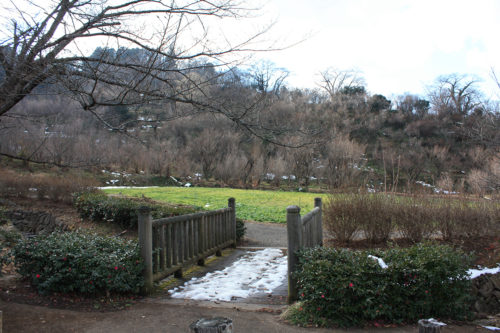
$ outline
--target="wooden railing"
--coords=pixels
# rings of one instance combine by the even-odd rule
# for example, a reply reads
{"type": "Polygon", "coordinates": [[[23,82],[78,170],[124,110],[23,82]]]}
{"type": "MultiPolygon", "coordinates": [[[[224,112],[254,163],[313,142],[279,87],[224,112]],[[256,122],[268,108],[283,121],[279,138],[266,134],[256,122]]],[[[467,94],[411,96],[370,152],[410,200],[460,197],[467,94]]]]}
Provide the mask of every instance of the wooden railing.
{"type": "Polygon", "coordinates": [[[215,254],[220,256],[223,248],[236,245],[236,226],[235,199],[231,197],[228,201],[228,207],[217,210],[152,220],[148,207],[141,208],[138,215],[139,233],[139,244],[145,264],[144,276],[145,280],[144,292],[148,293],[152,291],[154,282],[173,274],[178,277],[182,276],[182,268],[194,264],[204,265],[204,258],[215,254]]]}
{"type": "Polygon", "coordinates": [[[297,286],[297,281],[293,278],[292,274],[295,270],[298,262],[297,251],[303,248],[314,247],[323,245],[322,223],[322,203],[321,198],[315,198],[315,208],[311,211],[302,217],[300,215],[300,207],[296,206],[291,206],[287,207],[287,214],[288,254],[288,299],[290,303],[297,300],[298,289],[297,286]]]}

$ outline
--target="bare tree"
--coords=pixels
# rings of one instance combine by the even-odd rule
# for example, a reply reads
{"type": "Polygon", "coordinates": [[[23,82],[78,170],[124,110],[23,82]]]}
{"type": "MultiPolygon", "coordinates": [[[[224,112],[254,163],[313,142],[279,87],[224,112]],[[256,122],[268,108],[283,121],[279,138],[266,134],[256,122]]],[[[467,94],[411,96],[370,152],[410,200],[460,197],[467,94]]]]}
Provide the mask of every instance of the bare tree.
{"type": "Polygon", "coordinates": [[[497,75],[494,69],[492,67],[491,72],[491,76],[494,81],[500,90],[500,80],[497,75]]]}
{"type": "Polygon", "coordinates": [[[192,111],[208,111],[222,113],[235,121],[238,116],[211,100],[209,93],[216,77],[231,65],[228,55],[250,51],[266,29],[233,44],[222,38],[213,39],[209,23],[210,19],[240,18],[247,12],[239,1],[221,0],[208,1],[116,0],[11,0],[3,6],[10,15],[1,22],[0,42],[0,116],[7,114],[14,106],[26,96],[50,85],[58,92],[68,93],[86,110],[92,113],[110,128],[117,130],[124,130],[109,123],[96,111],[102,106],[133,105],[167,101],[189,105],[192,111]],[[90,55],[85,50],[86,44],[105,46],[90,55]]]}
{"type": "Polygon", "coordinates": [[[272,62],[268,61],[260,61],[253,65],[250,71],[250,74],[252,81],[251,85],[255,87],[259,92],[266,93],[279,94],[280,91],[286,79],[289,75],[289,72],[285,69],[276,67],[272,62]]]}
{"type": "Polygon", "coordinates": [[[465,75],[451,74],[452,75],[441,76],[437,79],[435,84],[430,88],[429,95],[433,109],[439,114],[446,115],[451,115],[455,114],[465,116],[481,104],[481,93],[476,89],[477,79],[471,78],[465,75]]]}
{"type": "Polygon", "coordinates": [[[360,86],[364,86],[365,82],[359,71],[353,70],[342,70],[331,68],[329,68],[319,73],[321,77],[320,87],[324,89],[330,96],[333,101],[336,95],[346,88],[350,88],[360,86]]]}

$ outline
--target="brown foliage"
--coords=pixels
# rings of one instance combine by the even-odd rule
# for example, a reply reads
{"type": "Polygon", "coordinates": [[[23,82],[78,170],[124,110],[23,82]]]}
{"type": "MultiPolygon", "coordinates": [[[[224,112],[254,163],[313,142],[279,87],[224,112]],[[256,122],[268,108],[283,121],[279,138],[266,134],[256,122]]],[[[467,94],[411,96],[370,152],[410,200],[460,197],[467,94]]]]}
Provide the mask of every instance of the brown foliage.
{"type": "Polygon", "coordinates": [[[55,174],[41,174],[17,173],[11,170],[0,169],[0,196],[13,196],[27,198],[31,198],[48,199],[57,202],[65,202],[70,203],[72,200],[72,194],[90,187],[97,186],[97,182],[90,178],[72,174],[59,175],[55,174]]]}
{"type": "Polygon", "coordinates": [[[432,220],[431,204],[429,200],[424,198],[405,198],[404,202],[392,205],[392,212],[397,229],[403,237],[415,243],[419,242],[433,234],[435,230],[432,220]]]}
{"type": "Polygon", "coordinates": [[[324,216],[324,225],[329,233],[331,233],[339,242],[347,243],[353,239],[355,234],[360,228],[360,215],[365,211],[357,209],[364,204],[362,200],[352,200],[356,197],[360,198],[360,195],[347,195],[337,198],[332,196],[326,201],[323,208],[324,216]]]}
{"type": "Polygon", "coordinates": [[[413,243],[417,243],[425,239],[440,237],[445,241],[452,241],[460,239],[474,240],[485,236],[498,234],[500,224],[500,208],[498,204],[484,201],[474,202],[464,199],[457,199],[441,198],[437,200],[420,197],[402,197],[398,198],[381,195],[365,194],[351,194],[353,195],[333,196],[324,204],[324,220],[325,227],[340,243],[347,243],[354,239],[357,232],[363,231],[366,239],[373,243],[388,241],[393,231],[399,231],[397,238],[403,238],[413,243]]]}

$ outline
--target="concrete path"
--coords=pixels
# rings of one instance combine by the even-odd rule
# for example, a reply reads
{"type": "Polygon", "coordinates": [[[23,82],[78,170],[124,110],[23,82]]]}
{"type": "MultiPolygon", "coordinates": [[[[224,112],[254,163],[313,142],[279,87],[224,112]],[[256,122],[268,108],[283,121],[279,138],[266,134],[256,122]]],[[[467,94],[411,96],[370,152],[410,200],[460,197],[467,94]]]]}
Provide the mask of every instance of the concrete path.
{"type": "Polygon", "coordinates": [[[245,222],[246,230],[245,240],[244,245],[250,247],[274,247],[287,248],[287,232],[286,225],[284,224],[258,223],[256,222],[245,222]]]}

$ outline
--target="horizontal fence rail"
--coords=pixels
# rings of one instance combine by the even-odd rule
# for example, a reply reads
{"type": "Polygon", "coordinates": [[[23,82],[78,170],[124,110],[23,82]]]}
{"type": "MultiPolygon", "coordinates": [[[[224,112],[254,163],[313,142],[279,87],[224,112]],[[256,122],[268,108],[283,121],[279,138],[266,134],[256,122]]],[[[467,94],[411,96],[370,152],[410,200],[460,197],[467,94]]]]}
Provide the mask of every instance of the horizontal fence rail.
{"type": "Polygon", "coordinates": [[[292,274],[295,270],[298,262],[297,251],[304,248],[323,246],[322,220],[322,203],[321,198],[315,198],[315,208],[302,217],[300,215],[300,208],[297,206],[291,206],[287,207],[287,220],[288,254],[288,299],[290,303],[296,300],[298,291],[297,282],[292,276],[292,274]]]}
{"type": "Polygon", "coordinates": [[[181,276],[183,267],[195,264],[203,265],[204,259],[214,254],[220,255],[223,248],[236,245],[236,226],[235,199],[231,197],[228,201],[228,207],[216,210],[152,220],[150,210],[143,208],[139,210],[139,242],[142,256],[145,262],[145,293],[152,291],[154,281],[158,281],[170,275],[181,276]]]}

